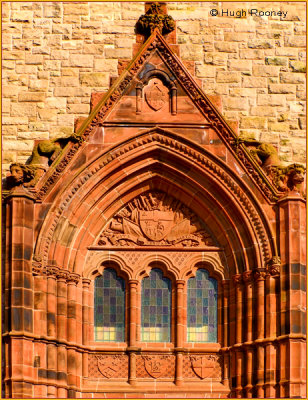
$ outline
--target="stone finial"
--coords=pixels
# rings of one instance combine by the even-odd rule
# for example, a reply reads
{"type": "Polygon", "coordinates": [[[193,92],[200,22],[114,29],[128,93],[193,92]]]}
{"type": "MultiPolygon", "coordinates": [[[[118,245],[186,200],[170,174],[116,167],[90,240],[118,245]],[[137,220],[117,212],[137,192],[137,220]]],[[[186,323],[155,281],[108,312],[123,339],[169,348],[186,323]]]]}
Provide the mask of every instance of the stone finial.
{"type": "Polygon", "coordinates": [[[163,9],[164,5],[163,3],[158,3],[154,2],[147,5],[147,9],[146,13],[142,15],[139,19],[136,24],[136,32],[141,34],[147,37],[151,35],[155,28],[158,28],[161,33],[165,35],[171,32],[175,29],[175,23],[172,17],[166,14],[163,9]]]}

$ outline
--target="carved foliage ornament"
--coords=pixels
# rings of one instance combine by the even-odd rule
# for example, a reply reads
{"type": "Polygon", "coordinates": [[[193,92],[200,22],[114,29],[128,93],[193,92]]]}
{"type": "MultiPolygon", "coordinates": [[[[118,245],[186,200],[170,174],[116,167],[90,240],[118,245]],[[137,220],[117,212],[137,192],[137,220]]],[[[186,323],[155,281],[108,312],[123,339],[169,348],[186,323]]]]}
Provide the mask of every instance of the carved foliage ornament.
{"type": "Polygon", "coordinates": [[[162,192],[150,192],[139,196],[130,202],[117,213],[109,223],[99,238],[98,245],[107,246],[111,245],[116,246],[149,245],[190,247],[205,246],[213,246],[214,244],[211,237],[200,220],[191,210],[178,200],[162,192]]]}
{"type": "Polygon", "coordinates": [[[160,32],[164,35],[172,32],[175,28],[175,23],[172,17],[163,13],[161,4],[157,3],[152,3],[150,7],[146,13],[140,17],[136,24],[136,29],[137,33],[144,34],[142,35],[149,36],[153,32],[155,28],[158,28],[160,32]]]}

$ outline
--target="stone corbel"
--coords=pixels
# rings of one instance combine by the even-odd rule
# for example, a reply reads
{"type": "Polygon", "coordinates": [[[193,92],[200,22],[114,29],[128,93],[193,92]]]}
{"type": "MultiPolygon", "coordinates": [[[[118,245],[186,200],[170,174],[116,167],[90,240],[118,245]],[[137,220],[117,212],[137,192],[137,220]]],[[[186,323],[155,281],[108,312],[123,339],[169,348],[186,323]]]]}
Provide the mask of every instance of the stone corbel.
{"type": "Polygon", "coordinates": [[[280,275],[281,262],[280,257],[276,256],[274,256],[269,262],[267,266],[268,272],[273,278],[278,278],[280,275]]]}

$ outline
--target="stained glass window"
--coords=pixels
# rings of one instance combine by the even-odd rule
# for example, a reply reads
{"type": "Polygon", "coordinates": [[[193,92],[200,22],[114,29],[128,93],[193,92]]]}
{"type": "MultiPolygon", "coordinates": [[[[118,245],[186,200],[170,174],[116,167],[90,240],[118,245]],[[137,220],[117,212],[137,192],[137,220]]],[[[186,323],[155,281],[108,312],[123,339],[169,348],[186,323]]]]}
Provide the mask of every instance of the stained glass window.
{"type": "Polygon", "coordinates": [[[103,274],[95,279],[95,302],[94,306],[95,314],[95,337],[96,341],[112,342],[117,341],[125,341],[125,283],[123,279],[117,276],[116,272],[112,268],[108,268],[103,271],[103,274]]]}
{"type": "Polygon", "coordinates": [[[164,278],[161,270],[153,268],[149,276],[143,279],[142,284],[141,330],[141,340],[148,342],[169,342],[170,340],[171,290],[171,283],[168,278],[164,278]]]}
{"type": "Polygon", "coordinates": [[[196,276],[188,280],[187,295],[187,338],[188,342],[217,342],[217,282],[214,278],[209,278],[209,275],[207,271],[203,269],[198,269],[196,276]]]}

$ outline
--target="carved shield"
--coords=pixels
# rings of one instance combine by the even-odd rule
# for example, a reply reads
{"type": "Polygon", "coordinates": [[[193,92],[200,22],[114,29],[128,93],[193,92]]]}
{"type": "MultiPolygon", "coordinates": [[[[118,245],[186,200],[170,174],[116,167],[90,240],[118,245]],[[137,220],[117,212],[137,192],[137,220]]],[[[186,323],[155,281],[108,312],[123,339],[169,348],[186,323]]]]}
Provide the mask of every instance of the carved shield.
{"type": "Polygon", "coordinates": [[[165,358],[158,356],[145,356],[143,357],[145,368],[149,375],[156,379],[161,376],[165,371],[166,373],[167,365],[167,361],[165,358]]]}
{"type": "Polygon", "coordinates": [[[191,357],[191,360],[192,368],[196,375],[200,377],[202,379],[211,377],[216,364],[216,358],[217,357],[209,355],[211,356],[195,356],[191,357]]]}
{"type": "Polygon", "coordinates": [[[140,226],[145,236],[151,240],[159,241],[166,237],[172,228],[174,224],[173,219],[174,219],[174,215],[172,211],[164,211],[155,210],[151,211],[140,211],[140,226]]]}
{"type": "Polygon", "coordinates": [[[97,363],[98,369],[103,376],[108,379],[109,379],[116,376],[119,369],[119,365],[120,361],[118,358],[114,358],[110,356],[106,356],[108,357],[97,357],[97,363]]]}
{"type": "Polygon", "coordinates": [[[148,104],[154,111],[157,111],[161,109],[164,105],[168,99],[167,98],[167,94],[160,88],[158,84],[156,84],[149,86],[145,91],[145,97],[148,104]]]}

